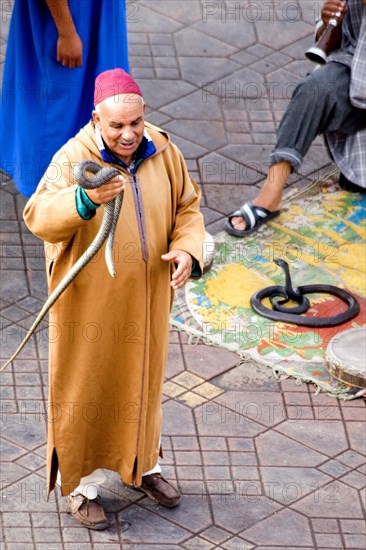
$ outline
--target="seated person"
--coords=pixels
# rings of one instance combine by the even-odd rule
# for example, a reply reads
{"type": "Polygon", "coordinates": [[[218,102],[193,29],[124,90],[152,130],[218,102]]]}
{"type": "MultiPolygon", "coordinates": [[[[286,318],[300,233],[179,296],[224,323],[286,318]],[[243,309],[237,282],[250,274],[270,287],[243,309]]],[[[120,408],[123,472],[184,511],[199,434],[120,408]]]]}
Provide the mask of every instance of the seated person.
{"type": "Polygon", "coordinates": [[[297,86],[291,100],[278,128],[277,141],[270,158],[270,167],[265,182],[258,195],[252,202],[247,202],[238,210],[231,214],[225,224],[225,229],[229,234],[239,237],[244,237],[256,231],[262,224],[279,215],[282,204],[282,193],[290,172],[299,170],[303,159],[317,135],[323,134],[329,152],[340,171],[340,185],[350,191],[363,191],[366,186],[366,0],[350,0],[346,6],[341,0],[325,0],[321,13],[321,19],[317,34],[318,38],[331,18],[337,11],[341,11],[341,24],[337,26],[340,46],[328,56],[326,64],[322,65],[297,86]]]}

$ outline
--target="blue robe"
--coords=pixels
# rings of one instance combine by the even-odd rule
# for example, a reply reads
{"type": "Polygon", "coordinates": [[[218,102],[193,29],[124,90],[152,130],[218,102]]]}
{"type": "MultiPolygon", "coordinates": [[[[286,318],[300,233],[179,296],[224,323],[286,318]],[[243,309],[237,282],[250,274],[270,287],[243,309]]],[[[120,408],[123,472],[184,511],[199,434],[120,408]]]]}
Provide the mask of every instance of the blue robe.
{"type": "Polygon", "coordinates": [[[27,197],[32,195],[56,151],[73,136],[90,120],[93,107],[94,83],[96,76],[105,70],[119,67],[128,71],[127,33],[125,0],[68,0],[76,29],[83,43],[83,64],[81,68],[70,69],[57,62],[57,48],[58,32],[45,0],[16,0],[10,24],[4,71],[0,111],[1,141],[0,167],[12,177],[20,193],[27,197]]]}

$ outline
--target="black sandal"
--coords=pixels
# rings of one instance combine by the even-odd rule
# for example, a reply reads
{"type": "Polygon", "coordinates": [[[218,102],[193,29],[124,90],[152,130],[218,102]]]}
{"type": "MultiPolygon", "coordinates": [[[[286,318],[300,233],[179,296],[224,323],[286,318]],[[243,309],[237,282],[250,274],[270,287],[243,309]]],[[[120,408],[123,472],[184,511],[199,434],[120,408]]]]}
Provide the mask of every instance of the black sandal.
{"type": "Polygon", "coordinates": [[[231,214],[226,221],[224,228],[227,233],[237,237],[244,237],[258,230],[261,225],[276,217],[280,214],[280,210],[272,212],[262,207],[254,205],[250,202],[246,202],[240,209],[231,214]],[[234,228],[231,222],[232,217],[242,216],[248,229],[241,230],[234,228]]]}

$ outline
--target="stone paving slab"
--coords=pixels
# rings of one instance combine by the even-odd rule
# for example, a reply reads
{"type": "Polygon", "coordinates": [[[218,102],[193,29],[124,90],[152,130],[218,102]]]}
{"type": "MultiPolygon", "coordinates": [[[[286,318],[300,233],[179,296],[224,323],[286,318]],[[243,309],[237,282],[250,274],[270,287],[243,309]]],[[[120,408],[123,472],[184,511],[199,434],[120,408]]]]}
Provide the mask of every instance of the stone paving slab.
{"type": "MultiPolygon", "coordinates": [[[[0,490],[0,548],[6,550],[179,550],[254,550],[363,550],[366,546],[365,510],[366,506],[366,409],[364,400],[344,402],[316,392],[313,386],[273,377],[271,370],[251,362],[241,364],[236,354],[199,343],[192,345],[186,335],[172,330],[163,395],[163,473],[182,490],[182,505],[169,511],[121,483],[116,473],[108,472],[102,495],[111,527],[105,532],[92,532],[76,524],[65,512],[65,501],[56,489],[47,502],[45,476],[47,392],[47,327],[45,323],[7,371],[0,376],[0,433],[1,437],[0,490]]],[[[202,209],[208,229],[213,233],[220,231],[226,215],[245,199],[254,198],[264,176],[277,127],[295,84],[313,68],[304,58],[304,51],[312,42],[316,3],[303,0],[205,2],[198,0],[139,0],[127,3],[131,72],[140,82],[148,105],[148,120],[167,129],[186,157],[189,170],[202,189],[202,209]]],[[[19,195],[7,175],[1,172],[0,204],[1,296],[1,358],[6,360],[40,309],[47,294],[42,244],[29,233],[21,217],[25,199],[19,195]]],[[[332,169],[320,138],[316,140],[306,158],[300,175],[290,177],[290,186],[306,185],[332,169]]],[[[1,2],[0,64],[2,69],[12,2],[1,2]]]]}

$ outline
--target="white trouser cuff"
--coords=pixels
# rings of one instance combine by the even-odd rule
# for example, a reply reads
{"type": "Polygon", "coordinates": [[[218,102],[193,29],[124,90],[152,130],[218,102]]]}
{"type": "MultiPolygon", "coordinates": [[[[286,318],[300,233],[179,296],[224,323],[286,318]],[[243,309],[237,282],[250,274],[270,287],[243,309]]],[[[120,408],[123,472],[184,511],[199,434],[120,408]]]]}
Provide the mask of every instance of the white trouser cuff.
{"type": "MultiPolygon", "coordinates": [[[[95,499],[98,494],[98,486],[103,484],[107,480],[103,469],[96,469],[90,474],[81,478],[80,483],[74,490],[71,494],[71,496],[76,496],[76,494],[81,494],[91,500],[95,499]]],[[[143,472],[142,476],[144,476],[159,473],[162,471],[158,462],[150,471],[143,472]]],[[[57,484],[61,486],[61,476],[60,471],[58,471],[57,478],[57,484]]]]}
{"type": "Polygon", "coordinates": [[[145,476],[157,473],[161,473],[161,471],[162,471],[160,466],[158,462],[151,470],[142,473],[142,476],[145,476]]]}
{"type": "MultiPolygon", "coordinates": [[[[107,480],[103,469],[96,469],[90,474],[81,478],[80,483],[74,490],[71,494],[71,496],[76,496],[76,494],[81,494],[91,500],[95,499],[98,494],[98,486],[103,484],[107,480]]],[[[61,486],[61,476],[58,470],[57,479],[57,483],[61,486]]]]}

